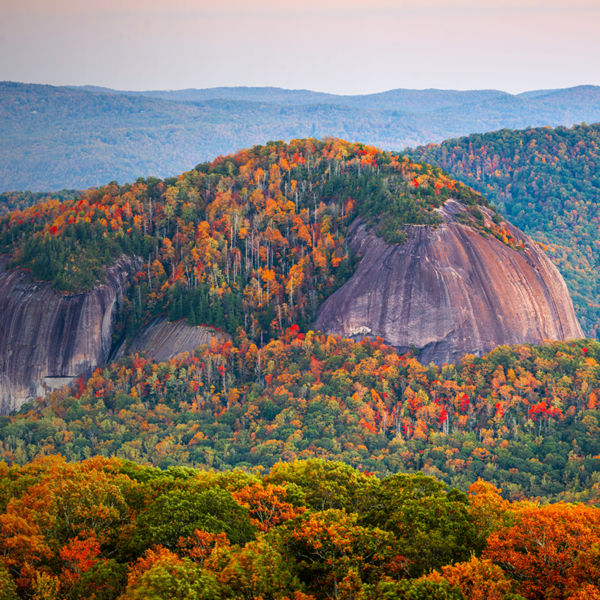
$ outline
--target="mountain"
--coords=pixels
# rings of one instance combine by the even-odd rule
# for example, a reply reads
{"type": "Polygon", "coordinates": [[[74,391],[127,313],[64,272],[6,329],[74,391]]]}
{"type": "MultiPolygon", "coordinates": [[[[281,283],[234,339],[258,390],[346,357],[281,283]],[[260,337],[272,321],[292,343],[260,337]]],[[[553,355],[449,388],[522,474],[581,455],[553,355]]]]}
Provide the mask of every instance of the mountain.
{"type": "Polygon", "coordinates": [[[0,86],[0,134],[4,142],[0,152],[0,191],[32,189],[45,191],[69,188],[81,189],[105,184],[111,180],[132,181],[141,176],[171,177],[201,161],[273,139],[287,140],[306,137],[342,137],[396,150],[476,132],[541,125],[569,125],[600,120],[600,87],[588,86],[515,95],[493,90],[460,91],[446,90],[398,90],[358,96],[345,96],[301,90],[286,90],[278,88],[219,88],[200,90],[125,92],[93,87],[61,87],[3,82],[0,86]]]}
{"type": "MultiPolygon", "coordinates": [[[[596,337],[600,317],[600,306],[598,299],[600,292],[600,124],[574,126],[570,128],[534,128],[518,131],[506,130],[444,141],[443,144],[423,146],[410,151],[410,156],[439,166],[489,198],[509,220],[544,245],[545,250],[559,268],[573,297],[576,312],[587,335],[596,337]]],[[[569,104],[572,91],[559,90],[542,94],[540,98],[569,104]]],[[[595,88],[583,88],[580,93],[595,94],[595,88]]]]}
{"type": "Polygon", "coordinates": [[[195,599],[267,598],[304,600],[406,598],[538,600],[548,596],[576,600],[599,597],[600,495],[600,342],[561,339],[581,335],[563,279],[535,242],[507,221],[479,193],[436,168],[403,155],[337,139],[268,143],[221,158],[164,181],[152,177],[121,186],[114,183],[70,197],[51,197],[0,217],[0,390],[4,412],[45,387],[51,391],[0,417],[0,594],[1,598],[195,599]],[[560,341],[500,345],[481,357],[470,353],[450,364],[424,364],[507,341],[537,341],[546,334],[560,341]]]}
{"type": "MultiPolygon", "coordinates": [[[[583,334],[574,313],[569,293],[555,266],[533,241],[507,222],[501,220],[497,226],[509,242],[490,236],[482,236],[480,231],[465,225],[463,206],[450,199],[439,209],[444,223],[434,230],[417,226],[407,228],[407,242],[390,246],[358,225],[349,239],[361,260],[355,272],[343,286],[326,299],[319,312],[314,328],[340,335],[380,337],[397,348],[407,350],[412,346],[420,349],[419,358],[425,365],[433,361],[438,364],[455,362],[468,353],[481,355],[500,345],[581,338],[583,334]]],[[[482,207],[480,212],[490,228],[494,225],[492,212],[482,207]]]]}
{"type": "Polygon", "coordinates": [[[338,97],[334,94],[330,94],[305,90],[292,90],[274,87],[221,87],[202,89],[162,90],[134,91],[115,90],[110,88],[95,86],[73,86],[72,89],[112,94],[156,98],[167,100],[189,102],[203,102],[212,100],[246,101],[264,103],[289,104],[297,105],[327,103],[338,97]]]}
{"type": "MultiPolygon", "coordinates": [[[[381,336],[394,346],[422,348],[424,361],[446,362],[470,353],[483,353],[496,345],[582,337],[566,288],[556,269],[529,238],[505,222],[483,197],[435,168],[377,148],[333,139],[322,141],[307,139],[285,144],[278,141],[214,160],[171,180],[144,179],[122,187],[112,184],[60,202],[55,199],[0,218],[0,251],[8,255],[6,267],[0,275],[2,336],[0,394],[4,411],[15,408],[50,380],[80,377],[113,356],[119,347],[148,351],[150,356],[170,358],[148,340],[168,348],[190,336],[200,344],[207,339],[203,325],[221,330],[236,342],[247,338],[260,347],[293,325],[305,332],[315,325],[332,334],[381,336]],[[183,319],[200,329],[160,332],[166,316],[172,321],[183,319]]],[[[180,351],[194,348],[186,341],[180,351]]]]}
{"type": "Polygon", "coordinates": [[[331,104],[346,106],[387,108],[401,111],[421,113],[447,107],[456,106],[509,96],[506,92],[487,90],[462,91],[430,89],[422,90],[400,89],[371,94],[357,95],[341,95],[305,90],[292,90],[274,87],[221,87],[202,89],[139,91],[123,91],[93,86],[83,86],[72,88],[105,93],[158,98],[165,100],[196,102],[203,102],[209,100],[249,101],[256,102],[294,105],[321,104],[331,104]]]}

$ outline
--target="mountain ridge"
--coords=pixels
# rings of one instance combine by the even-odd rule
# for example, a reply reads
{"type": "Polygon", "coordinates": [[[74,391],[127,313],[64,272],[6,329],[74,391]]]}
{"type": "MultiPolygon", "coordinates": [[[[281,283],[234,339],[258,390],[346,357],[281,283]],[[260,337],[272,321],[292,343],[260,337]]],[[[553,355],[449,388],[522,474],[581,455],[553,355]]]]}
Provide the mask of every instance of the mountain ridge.
{"type": "Polygon", "coordinates": [[[0,134],[6,142],[0,150],[0,191],[20,190],[49,191],[66,188],[81,189],[105,184],[112,180],[133,181],[140,176],[171,177],[200,162],[272,139],[288,140],[309,137],[338,137],[396,150],[469,134],[508,127],[517,128],[539,125],[569,125],[600,120],[600,87],[586,86],[548,92],[538,98],[492,90],[468,91],[446,90],[394,90],[360,96],[338,96],[308,91],[280,90],[275,102],[272,88],[225,88],[166,92],[132,92],[0,82],[0,134]],[[177,101],[172,95],[188,95],[193,101],[177,101]]]}
{"type": "Polygon", "coordinates": [[[515,93],[497,89],[480,89],[464,90],[440,88],[395,88],[383,91],[358,94],[340,94],[311,90],[303,88],[285,88],[273,86],[222,86],[207,88],[190,88],[166,90],[124,90],[94,85],[64,86],[71,89],[121,95],[141,96],[192,102],[214,99],[224,100],[237,99],[273,102],[279,102],[285,99],[297,105],[309,101],[318,103],[329,100],[333,103],[363,103],[369,100],[403,99],[412,97],[425,102],[418,107],[425,113],[440,107],[432,102],[437,96],[445,104],[451,103],[449,98],[455,98],[454,104],[458,104],[465,99],[520,98],[549,98],[557,96],[574,95],[585,91],[600,93],[600,86],[589,84],[582,84],[565,88],[531,90],[515,93]]]}

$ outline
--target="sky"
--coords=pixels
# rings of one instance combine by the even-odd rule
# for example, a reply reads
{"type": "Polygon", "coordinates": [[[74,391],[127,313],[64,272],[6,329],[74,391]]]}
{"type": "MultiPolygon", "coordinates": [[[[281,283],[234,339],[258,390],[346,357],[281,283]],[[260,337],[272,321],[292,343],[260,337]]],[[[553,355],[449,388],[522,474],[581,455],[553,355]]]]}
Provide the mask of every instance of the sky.
{"type": "Polygon", "coordinates": [[[96,85],[128,90],[201,88],[221,86],[273,86],[348,94],[370,93],[395,88],[501,89],[509,92],[600,83],[600,0],[305,0],[102,0],[0,0],[0,80],[67,85],[96,85]]]}

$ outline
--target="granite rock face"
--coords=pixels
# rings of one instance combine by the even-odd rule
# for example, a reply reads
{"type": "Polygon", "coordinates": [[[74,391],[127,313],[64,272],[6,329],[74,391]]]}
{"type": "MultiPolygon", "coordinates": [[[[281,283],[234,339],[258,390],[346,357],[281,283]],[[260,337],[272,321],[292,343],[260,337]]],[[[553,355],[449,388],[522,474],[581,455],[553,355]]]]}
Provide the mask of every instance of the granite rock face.
{"type": "Polygon", "coordinates": [[[192,353],[199,345],[208,344],[213,338],[220,342],[229,339],[228,335],[209,327],[197,326],[190,326],[185,319],[169,322],[166,318],[162,317],[155,320],[139,332],[129,344],[120,348],[115,358],[119,358],[126,354],[142,353],[147,357],[159,362],[168,360],[179,354],[186,352],[192,353]]]}
{"type": "Polygon", "coordinates": [[[24,402],[66,384],[74,378],[88,373],[107,359],[111,347],[112,325],[118,303],[128,287],[129,274],[136,259],[122,258],[106,270],[106,282],[86,293],[76,294],[60,294],[54,291],[49,283],[37,282],[23,269],[6,269],[7,258],[0,256],[0,414],[5,414],[20,407],[24,402]]]}
{"type": "MultiPolygon", "coordinates": [[[[485,236],[475,229],[457,221],[456,217],[465,207],[450,199],[439,210],[445,221],[439,227],[407,226],[407,242],[397,245],[389,245],[368,230],[362,222],[357,221],[352,225],[351,245],[361,259],[353,276],[323,303],[315,323],[315,329],[354,338],[379,336],[395,347],[406,350],[411,344],[421,349],[420,362],[441,364],[455,361],[468,353],[480,355],[501,344],[536,343],[546,340],[565,340],[583,337],[567,288],[558,270],[533,240],[504,220],[503,225],[525,249],[513,249],[492,236],[485,236]]],[[[491,212],[482,209],[486,219],[491,219],[491,212]]]]}

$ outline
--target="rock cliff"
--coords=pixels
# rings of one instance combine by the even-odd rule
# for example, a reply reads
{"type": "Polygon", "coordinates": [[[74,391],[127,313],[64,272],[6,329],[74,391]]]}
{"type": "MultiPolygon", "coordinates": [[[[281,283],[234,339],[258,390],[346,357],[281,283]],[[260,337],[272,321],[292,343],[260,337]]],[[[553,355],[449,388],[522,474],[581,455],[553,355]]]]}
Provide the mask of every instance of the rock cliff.
{"type": "Polygon", "coordinates": [[[105,283],[86,293],[64,295],[56,293],[48,283],[35,282],[24,269],[6,269],[6,257],[0,257],[0,414],[5,414],[19,407],[28,399],[65,384],[75,377],[88,373],[107,359],[111,347],[112,321],[119,301],[127,288],[132,259],[122,258],[107,270],[105,283]]]}
{"type": "MultiPolygon", "coordinates": [[[[537,343],[543,340],[563,340],[584,337],[574,313],[571,299],[561,274],[534,241],[504,220],[503,225],[524,249],[516,249],[457,220],[457,216],[465,207],[450,199],[440,210],[444,223],[438,227],[406,226],[407,242],[397,245],[389,245],[366,229],[364,223],[357,221],[352,225],[351,245],[361,259],[353,276],[322,304],[314,329],[355,338],[380,336],[401,350],[413,345],[421,349],[420,361],[440,363],[456,361],[467,353],[482,354],[501,344],[537,343]]],[[[488,221],[492,213],[482,209],[488,221]]]]}
{"type": "Polygon", "coordinates": [[[191,326],[184,320],[169,322],[165,317],[156,319],[140,332],[126,347],[122,346],[117,353],[115,358],[117,359],[126,354],[144,353],[147,358],[151,358],[157,361],[166,361],[183,352],[191,352],[200,345],[207,344],[214,338],[221,341],[230,337],[210,327],[191,326]]]}

